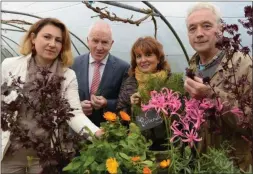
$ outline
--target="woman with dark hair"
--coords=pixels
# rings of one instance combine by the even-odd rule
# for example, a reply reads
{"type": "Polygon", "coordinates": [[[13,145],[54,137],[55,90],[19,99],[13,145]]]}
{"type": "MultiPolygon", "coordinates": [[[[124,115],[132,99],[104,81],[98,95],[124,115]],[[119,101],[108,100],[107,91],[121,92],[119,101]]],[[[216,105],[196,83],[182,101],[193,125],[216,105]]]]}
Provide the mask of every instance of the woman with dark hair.
{"type": "MultiPolygon", "coordinates": [[[[162,80],[168,79],[170,72],[170,67],[168,63],[165,59],[165,55],[164,53],[162,44],[158,42],[155,38],[151,37],[140,37],[134,44],[131,50],[131,67],[129,71],[129,76],[122,85],[118,100],[117,107],[117,111],[125,111],[130,115],[132,114],[131,110],[133,105],[140,105],[141,99],[140,95],[138,91],[143,90],[145,91],[145,87],[148,82],[149,78],[158,78],[162,80]]],[[[163,124],[151,129],[147,138],[152,138],[153,144],[150,148],[152,150],[165,150],[166,148],[161,146],[161,144],[166,143],[164,133],[165,128],[163,124]],[[154,134],[160,134],[159,137],[154,134]]]]}
{"type": "MultiPolygon", "coordinates": [[[[77,133],[82,133],[84,126],[86,126],[97,136],[101,135],[102,131],[87,118],[83,112],[81,107],[78,92],[78,87],[75,72],[67,67],[72,65],[73,59],[71,51],[71,47],[69,31],[63,23],[57,19],[53,18],[44,18],[33,24],[25,36],[21,48],[21,52],[22,56],[11,58],[6,58],[2,63],[2,84],[5,83],[10,86],[13,81],[12,77],[17,78],[24,82],[23,89],[29,91],[35,86],[34,81],[42,75],[40,69],[47,68],[50,72],[49,79],[53,81],[53,76],[64,77],[64,80],[61,84],[61,91],[65,98],[73,109],[72,113],[74,116],[67,121],[68,125],[77,133]],[[11,72],[12,78],[10,75],[11,72]]],[[[2,173],[16,173],[20,174],[31,173],[39,173],[42,171],[36,151],[32,148],[25,148],[22,146],[13,156],[9,151],[12,147],[12,139],[16,140],[21,137],[13,137],[13,132],[6,131],[2,131],[2,160],[1,165],[2,173]],[[33,158],[28,164],[28,156],[33,156],[33,158]]],[[[22,103],[17,114],[23,115],[19,121],[20,127],[24,126],[22,120],[26,120],[27,123],[33,123],[38,124],[35,119],[35,115],[29,111],[29,108],[22,103]]],[[[35,92],[31,101],[36,101],[36,100],[40,94],[35,92]]],[[[26,127],[28,130],[33,128],[35,124],[27,124],[31,126],[26,127]]]]}

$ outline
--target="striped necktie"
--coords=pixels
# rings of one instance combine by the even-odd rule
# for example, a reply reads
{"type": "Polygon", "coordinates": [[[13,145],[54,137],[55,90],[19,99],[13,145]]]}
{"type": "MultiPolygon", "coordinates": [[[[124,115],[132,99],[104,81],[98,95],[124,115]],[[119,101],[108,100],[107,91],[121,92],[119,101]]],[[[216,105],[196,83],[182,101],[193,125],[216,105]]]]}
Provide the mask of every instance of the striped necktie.
{"type": "Polygon", "coordinates": [[[100,71],[99,69],[101,65],[101,62],[98,62],[98,61],[93,64],[95,64],[94,67],[93,77],[90,91],[90,94],[94,94],[95,95],[98,89],[98,87],[100,83],[100,71]]]}

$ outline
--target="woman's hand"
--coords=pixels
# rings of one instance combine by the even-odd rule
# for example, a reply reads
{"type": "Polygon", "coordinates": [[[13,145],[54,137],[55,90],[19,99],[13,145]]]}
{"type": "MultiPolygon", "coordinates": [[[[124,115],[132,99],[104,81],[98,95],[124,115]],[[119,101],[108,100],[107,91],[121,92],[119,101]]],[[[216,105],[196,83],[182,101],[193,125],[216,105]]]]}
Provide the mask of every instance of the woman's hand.
{"type": "Polygon", "coordinates": [[[140,96],[139,92],[135,93],[130,97],[130,99],[132,105],[135,104],[140,104],[141,100],[141,96],[140,96]]]}
{"type": "Polygon", "coordinates": [[[103,129],[99,129],[99,130],[95,132],[95,136],[98,138],[99,138],[104,134],[104,130],[103,129]]]}

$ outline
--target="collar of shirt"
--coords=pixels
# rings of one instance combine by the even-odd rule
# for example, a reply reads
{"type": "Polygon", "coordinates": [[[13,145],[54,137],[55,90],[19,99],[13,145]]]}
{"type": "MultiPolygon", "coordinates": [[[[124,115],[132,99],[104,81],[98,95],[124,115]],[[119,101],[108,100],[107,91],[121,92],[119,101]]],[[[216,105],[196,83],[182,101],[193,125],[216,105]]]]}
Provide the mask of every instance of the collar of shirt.
{"type": "MultiPolygon", "coordinates": [[[[89,64],[93,64],[95,61],[95,60],[92,56],[90,52],[89,57],[89,64]]],[[[109,53],[108,53],[105,58],[101,61],[102,65],[105,65],[107,62],[109,55],[109,53]]]]}
{"type": "Polygon", "coordinates": [[[207,67],[211,64],[221,55],[222,51],[219,51],[209,62],[205,64],[201,64],[200,61],[199,55],[198,58],[198,66],[199,70],[203,70],[207,68],[205,67],[207,67]]]}

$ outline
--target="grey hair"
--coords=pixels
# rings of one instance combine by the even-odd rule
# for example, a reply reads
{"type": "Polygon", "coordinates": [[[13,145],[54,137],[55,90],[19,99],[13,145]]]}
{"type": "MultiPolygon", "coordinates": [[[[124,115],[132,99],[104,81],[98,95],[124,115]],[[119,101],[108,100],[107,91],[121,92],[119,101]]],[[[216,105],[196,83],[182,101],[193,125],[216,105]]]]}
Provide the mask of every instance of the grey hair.
{"type": "Polygon", "coordinates": [[[98,23],[102,23],[107,24],[111,33],[112,38],[111,38],[113,41],[113,34],[112,29],[109,24],[102,20],[97,20],[99,21],[94,22],[89,28],[87,36],[88,39],[91,39],[89,37],[92,30],[98,23]]]}
{"type": "Polygon", "coordinates": [[[216,17],[217,23],[218,24],[222,23],[221,22],[221,13],[219,8],[213,4],[212,4],[208,2],[200,2],[196,4],[189,9],[187,14],[186,21],[186,25],[187,23],[188,18],[193,12],[203,9],[207,9],[211,10],[216,17]]]}

